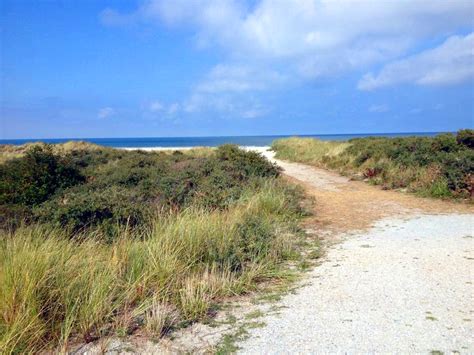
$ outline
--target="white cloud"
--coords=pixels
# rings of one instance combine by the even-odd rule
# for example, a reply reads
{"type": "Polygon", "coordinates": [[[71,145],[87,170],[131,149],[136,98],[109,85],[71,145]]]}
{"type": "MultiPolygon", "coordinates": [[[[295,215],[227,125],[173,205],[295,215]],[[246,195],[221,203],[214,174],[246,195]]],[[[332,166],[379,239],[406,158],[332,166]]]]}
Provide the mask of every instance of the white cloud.
{"type": "Polygon", "coordinates": [[[172,103],[174,104],[170,104],[167,110],[168,114],[172,115],[176,113],[180,108],[180,105],[177,103],[172,103]]]}
{"type": "Polygon", "coordinates": [[[457,84],[474,78],[474,33],[464,36],[452,36],[439,46],[401,60],[395,61],[384,66],[378,74],[368,73],[358,82],[358,88],[362,90],[372,90],[381,87],[403,83],[413,83],[419,85],[448,85],[457,84]]]}
{"type": "Polygon", "coordinates": [[[268,89],[284,82],[285,78],[284,76],[275,71],[271,70],[239,64],[220,64],[215,66],[201,83],[196,86],[196,91],[203,93],[234,92],[256,91],[268,89]]]}
{"type": "Polygon", "coordinates": [[[113,18],[113,23],[124,21],[160,22],[172,26],[190,26],[194,29],[198,45],[217,45],[227,50],[231,56],[242,58],[252,66],[259,61],[283,61],[289,70],[294,70],[304,77],[312,78],[345,71],[398,57],[414,46],[419,40],[445,34],[464,26],[474,25],[472,15],[473,5],[471,0],[372,1],[368,0],[288,0],[284,1],[262,0],[251,6],[236,0],[147,0],[134,13],[120,14],[108,9],[102,13],[102,17],[113,18]]]}
{"type": "Polygon", "coordinates": [[[368,110],[369,112],[374,113],[382,113],[387,112],[389,111],[389,107],[387,105],[383,104],[379,105],[371,105],[368,110]]]}
{"type": "Polygon", "coordinates": [[[149,104],[149,107],[148,107],[151,112],[158,112],[164,109],[164,107],[162,103],[158,101],[154,101],[149,104]]]}
{"type": "Polygon", "coordinates": [[[206,76],[194,87],[190,96],[182,105],[184,111],[189,113],[203,111],[211,111],[218,112],[229,117],[233,117],[254,118],[263,116],[268,112],[258,100],[255,95],[259,92],[267,90],[272,90],[282,85],[287,80],[284,76],[273,70],[267,70],[256,67],[233,63],[231,64],[219,64],[212,68],[206,76]]]}
{"type": "Polygon", "coordinates": [[[158,100],[146,102],[141,105],[142,114],[146,117],[153,120],[160,119],[166,120],[171,118],[171,116],[174,116],[177,112],[181,110],[181,106],[178,102],[168,103],[158,100]]]}
{"type": "Polygon", "coordinates": [[[251,119],[261,117],[266,115],[267,113],[268,115],[268,110],[260,107],[253,107],[255,108],[251,108],[242,112],[241,116],[244,118],[251,119]]]}
{"type": "Polygon", "coordinates": [[[103,119],[113,116],[116,112],[115,109],[114,109],[110,107],[106,107],[99,109],[97,116],[98,118],[103,119]]]}
{"type": "MultiPolygon", "coordinates": [[[[359,88],[364,89],[374,88],[394,80],[385,78],[390,71],[398,72],[421,85],[451,83],[459,82],[470,76],[470,70],[465,63],[454,70],[448,59],[442,55],[432,55],[431,60],[420,61],[438,69],[429,71],[422,67],[425,75],[414,78],[396,66],[403,65],[401,58],[428,41],[445,37],[474,26],[472,0],[419,0],[413,1],[345,0],[260,0],[247,2],[239,0],[146,0],[132,13],[119,13],[111,9],[104,10],[100,17],[105,25],[128,25],[132,23],[165,25],[172,29],[180,27],[192,32],[192,36],[198,48],[215,46],[220,48],[224,54],[222,62],[210,70],[194,88],[189,97],[181,102],[181,109],[186,112],[195,112],[207,108],[226,113],[243,115],[263,103],[253,103],[251,98],[258,92],[299,85],[304,82],[328,78],[357,70],[369,71],[374,66],[394,62],[394,67],[387,66],[377,75],[370,73],[360,81],[359,88]]],[[[413,64],[408,58],[407,67],[413,64]]]]}
{"type": "Polygon", "coordinates": [[[218,113],[225,118],[256,118],[266,116],[270,111],[270,109],[261,103],[256,97],[247,95],[249,93],[204,93],[194,92],[184,103],[182,107],[185,113],[208,112],[214,112],[218,113]]]}
{"type": "Polygon", "coordinates": [[[191,113],[209,110],[216,111],[231,113],[235,112],[236,106],[235,100],[232,100],[231,96],[223,94],[210,94],[195,92],[184,102],[184,110],[189,113],[191,113]]]}

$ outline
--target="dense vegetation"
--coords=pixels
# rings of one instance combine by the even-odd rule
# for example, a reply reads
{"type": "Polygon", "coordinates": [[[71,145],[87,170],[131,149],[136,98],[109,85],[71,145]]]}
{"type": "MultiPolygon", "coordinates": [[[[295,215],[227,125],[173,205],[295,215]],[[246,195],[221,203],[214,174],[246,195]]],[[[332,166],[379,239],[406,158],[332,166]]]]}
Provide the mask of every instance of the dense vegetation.
{"type": "Polygon", "coordinates": [[[281,261],[298,257],[298,244],[302,238],[296,223],[302,214],[299,192],[279,179],[279,170],[258,154],[241,150],[234,146],[223,146],[215,150],[193,151],[189,153],[149,153],[137,151],[129,152],[84,145],[77,149],[43,145],[15,153],[0,166],[1,201],[4,218],[0,241],[0,352],[34,352],[62,347],[64,351],[71,342],[91,341],[107,334],[123,335],[139,331],[158,337],[168,330],[205,317],[214,304],[222,298],[253,290],[261,280],[285,278],[288,274],[281,261]]]}
{"type": "Polygon", "coordinates": [[[343,173],[361,177],[373,183],[388,189],[397,189],[404,188],[410,191],[419,193],[424,196],[439,197],[451,197],[466,198],[472,195],[474,187],[474,130],[462,130],[455,134],[442,134],[435,137],[415,137],[393,138],[374,137],[353,139],[347,142],[325,142],[312,139],[292,138],[275,141],[272,147],[276,152],[278,158],[307,163],[339,170],[343,173]]]}
{"type": "Polygon", "coordinates": [[[276,177],[279,173],[278,169],[255,152],[244,152],[233,145],[219,147],[215,153],[201,157],[192,156],[177,152],[173,154],[163,153],[148,153],[141,151],[122,151],[110,149],[91,149],[73,150],[63,155],[55,154],[52,146],[35,146],[25,152],[24,156],[9,160],[0,166],[0,200],[1,208],[9,218],[3,222],[18,225],[19,219],[45,222],[77,231],[87,228],[99,226],[110,235],[115,227],[125,224],[132,226],[144,225],[151,221],[154,212],[164,209],[180,210],[189,206],[198,206],[214,209],[223,209],[239,198],[244,185],[258,183],[258,178],[276,177]]]}

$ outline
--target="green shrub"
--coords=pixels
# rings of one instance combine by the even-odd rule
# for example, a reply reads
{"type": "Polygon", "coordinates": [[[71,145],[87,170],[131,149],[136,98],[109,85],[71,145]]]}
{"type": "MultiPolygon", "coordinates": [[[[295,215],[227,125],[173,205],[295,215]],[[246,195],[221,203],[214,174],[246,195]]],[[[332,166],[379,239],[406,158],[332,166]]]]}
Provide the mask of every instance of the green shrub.
{"type": "Polygon", "coordinates": [[[237,147],[239,146],[227,144],[221,146],[217,149],[216,156],[219,161],[227,163],[224,166],[227,171],[242,176],[242,178],[251,176],[270,177],[276,177],[279,175],[280,169],[277,165],[271,163],[259,153],[251,151],[245,151],[237,147]]]}
{"type": "Polygon", "coordinates": [[[452,193],[446,180],[446,179],[441,178],[441,179],[436,180],[432,183],[427,192],[428,192],[428,196],[436,197],[441,198],[445,197],[449,197],[453,194],[452,193]]]}
{"type": "Polygon", "coordinates": [[[0,204],[17,204],[27,206],[35,206],[45,201],[53,195],[57,190],[66,188],[83,182],[84,178],[70,160],[61,157],[52,153],[52,149],[50,146],[42,147],[37,146],[29,150],[24,157],[10,160],[0,166],[0,204]]]}
{"type": "Polygon", "coordinates": [[[124,151],[83,144],[67,144],[56,146],[35,145],[31,150],[9,149],[11,154],[0,167],[1,188],[0,221],[6,227],[0,230],[0,352],[13,353],[67,352],[69,340],[89,342],[105,335],[128,334],[144,321],[148,330],[160,336],[164,329],[198,320],[206,316],[212,305],[223,297],[247,292],[256,288],[256,282],[273,277],[283,278],[289,275],[281,266],[283,261],[298,255],[298,220],[303,215],[300,203],[302,196],[300,191],[278,179],[279,169],[257,153],[247,152],[230,145],[216,149],[182,153],[124,151]]]}
{"type": "Polygon", "coordinates": [[[152,214],[152,208],[148,202],[135,195],[133,190],[129,190],[121,187],[114,186],[103,190],[90,190],[85,187],[69,189],[66,194],[57,196],[56,198],[42,204],[34,209],[34,215],[38,221],[43,222],[51,223],[55,225],[69,228],[73,231],[78,231],[87,228],[101,226],[108,235],[112,235],[116,228],[121,225],[126,225],[132,227],[146,223],[152,214]]]}
{"type": "Polygon", "coordinates": [[[214,209],[225,209],[238,200],[245,185],[254,184],[260,178],[276,178],[279,174],[279,168],[257,153],[244,151],[233,145],[225,145],[212,152],[195,156],[191,154],[116,150],[105,148],[86,149],[82,144],[78,150],[55,147],[62,155],[54,154],[52,146],[35,146],[22,157],[8,161],[0,166],[2,194],[1,205],[8,218],[1,220],[3,226],[17,226],[20,220],[37,221],[69,228],[75,232],[87,228],[100,228],[110,237],[120,225],[140,226],[149,224],[150,217],[155,211],[165,209],[175,211],[192,206],[214,209]],[[17,222],[13,223],[12,215],[16,215],[17,222]]]}
{"type": "Polygon", "coordinates": [[[58,193],[72,186],[84,183],[85,178],[70,159],[54,154],[51,146],[46,145],[44,146],[34,146],[25,152],[24,156],[10,159],[0,165],[0,228],[15,228],[24,222],[30,222],[32,219],[32,209],[48,200],[58,193]]]}
{"type": "Polygon", "coordinates": [[[474,147],[474,130],[472,129],[465,129],[457,132],[456,139],[458,143],[458,144],[463,145],[469,148],[473,149],[474,147]]]}
{"type": "Polygon", "coordinates": [[[263,219],[257,215],[247,214],[237,226],[237,232],[239,236],[239,259],[241,264],[266,256],[271,245],[271,240],[275,237],[273,234],[273,229],[268,220],[263,219]]]}
{"type": "MultiPolygon", "coordinates": [[[[434,164],[438,165],[443,182],[451,192],[461,195],[467,195],[469,184],[468,176],[474,171],[474,150],[458,143],[455,136],[451,134],[443,134],[435,137],[421,137],[362,139],[353,140],[351,147],[344,153],[357,157],[353,160],[355,168],[363,168],[367,166],[366,162],[371,161],[379,162],[384,160],[388,160],[398,167],[397,169],[385,170],[379,166],[378,174],[383,173],[383,180],[392,179],[391,176],[403,174],[413,168],[424,168],[434,164]]],[[[403,184],[399,184],[392,187],[405,187],[415,181],[409,179],[403,184]]],[[[444,197],[449,194],[433,192],[432,197],[444,197]]],[[[412,179],[418,178],[415,174],[411,174],[412,179]]],[[[439,191],[438,188],[431,191],[439,191]]]]}
{"type": "Polygon", "coordinates": [[[457,141],[455,136],[452,134],[448,133],[446,134],[442,134],[438,135],[431,139],[433,140],[431,150],[433,152],[456,152],[462,149],[459,145],[457,141]]]}

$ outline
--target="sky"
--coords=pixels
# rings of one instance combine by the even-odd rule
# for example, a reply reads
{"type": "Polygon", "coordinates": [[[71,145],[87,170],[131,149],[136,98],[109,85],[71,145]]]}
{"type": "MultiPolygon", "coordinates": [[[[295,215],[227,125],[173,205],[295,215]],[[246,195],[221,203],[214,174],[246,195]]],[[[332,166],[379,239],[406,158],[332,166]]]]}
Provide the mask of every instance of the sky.
{"type": "Polygon", "coordinates": [[[0,139],[36,138],[144,137],[354,133],[454,131],[461,128],[474,128],[474,0],[464,0],[171,0],[122,1],[76,0],[53,1],[1,0],[0,7],[0,139]]]}

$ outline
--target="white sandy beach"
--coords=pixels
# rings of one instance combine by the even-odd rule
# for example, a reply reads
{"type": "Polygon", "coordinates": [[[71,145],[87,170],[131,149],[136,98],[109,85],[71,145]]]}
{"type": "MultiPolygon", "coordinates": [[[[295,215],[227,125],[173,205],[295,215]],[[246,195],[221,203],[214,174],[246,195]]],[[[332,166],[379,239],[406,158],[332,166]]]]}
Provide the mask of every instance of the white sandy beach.
{"type": "MultiPolygon", "coordinates": [[[[209,148],[213,149],[217,147],[215,147],[214,147],[192,146],[194,147],[119,147],[115,149],[121,149],[131,151],[131,150],[154,151],[167,151],[186,150],[190,150],[200,148],[209,148]]],[[[269,146],[239,146],[239,148],[246,150],[260,152],[258,153],[263,153],[271,149],[271,147],[269,146]]]]}

